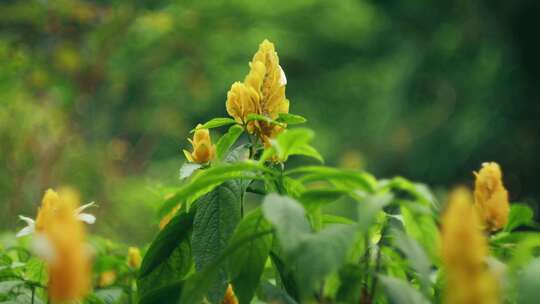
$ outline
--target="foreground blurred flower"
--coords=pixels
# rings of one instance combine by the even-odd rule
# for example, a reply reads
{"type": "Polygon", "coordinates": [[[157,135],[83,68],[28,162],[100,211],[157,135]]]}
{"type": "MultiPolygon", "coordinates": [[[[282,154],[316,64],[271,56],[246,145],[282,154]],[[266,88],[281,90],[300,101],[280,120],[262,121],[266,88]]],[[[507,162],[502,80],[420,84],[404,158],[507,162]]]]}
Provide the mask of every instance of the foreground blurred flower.
{"type": "MultiPolygon", "coordinates": [[[[36,231],[44,230],[43,229],[46,223],[41,214],[50,210],[54,212],[57,208],[56,203],[60,200],[55,198],[59,195],[53,189],[47,190],[42,202],[41,206],[38,210],[37,216],[35,220],[31,218],[19,215],[19,218],[28,224],[16,234],[16,237],[21,237],[32,234],[36,231]]],[[[74,213],[78,220],[82,221],[88,224],[94,224],[96,219],[94,215],[87,213],[82,212],[86,209],[95,205],[95,203],[91,202],[75,209],[74,213]]],[[[75,191],[69,188],[65,188],[59,193],[67,195],[78,197],[75,191]]]]}
{"type": "MultiPolygon", "coordinates": [[[[273,120],[277,119],[280,113],[289,113],[289,102],[285,96],[285,87],[287,82],[284,71],[279,64],[279,59],[273,44],[265,39],[260,45],[258,50],[250,63],[250,70],[243,83],[237,82],[233,84],[227,95],[227,112],[240,123],[246,123],[247,117],[250,114],[262,115],[273,120]]],[[[283,129],[284,126],[262,121],[252,121],[247,124],[248,132],[257,134],[266,146],[270,146],[270,139],[275,138],[283,129]]]]}
{"type": "Polygon", "coordinates": [[[58,194],[52,190],[48,190],[45,194],[36,222],[36,236],[34,240],[34,251],[47,262],[49,272],[48,295],[54,301],[68,301],[82,299],[89,292],[90,281],[90,260],[89,251],[85,242],[85,227],[77,217],[78,197],[71,191],[65,191],[58,194]]]}
{"type": "Polygon", "coordinates": [[[238,304],[238,300],[234,292],[231,284],[229,284],[227,288],[226,292],[222,301],[222,304],[238,304]]]}
{"type": "Polygon", "coordinates": [[[128,250],[128,254],[127,263],[130,267],[134,269],[138,269],[140,267],[142,260],[142,259],[140,251],[137,247],[129,247],[128,250]]]}
{"type": "Polygon", "coordinates": [[[505,226],[508,220],[509,207],[508,193],[503,184],[502,179],[502,172],[500,166],[494,162],[481,164],[483,165],[479,172],[474,172],[476,178],[474,195],[476,208],[480,216],[489,230],[493,231],[501,229],[505,226]]]}
{"type": "Polygon", "coordinates": [[[497,303],[497,283],[492,274],[487,270],[486,259],[488,252],[487,242],[480,228],[480,224],[472,204],[472,197],[469,190],[465,188],[458,188],[451,193],[446,211],[442,218],[441,238],[442,242],[441,254],[447,277],[446,296],[446,303],[457,304],[480,304],[497,303]]]}
{"type": "Polygon", "coordinates": [[[184,154],[189,161],[201,164],[207,163],[215,158],[215,145],[212,144],[210,136],[208,129],[200,128],[202,125],[198,124],[192,140],[188,139],[191,144],[193,148],[193,153],[183,149],[184,154]]]}

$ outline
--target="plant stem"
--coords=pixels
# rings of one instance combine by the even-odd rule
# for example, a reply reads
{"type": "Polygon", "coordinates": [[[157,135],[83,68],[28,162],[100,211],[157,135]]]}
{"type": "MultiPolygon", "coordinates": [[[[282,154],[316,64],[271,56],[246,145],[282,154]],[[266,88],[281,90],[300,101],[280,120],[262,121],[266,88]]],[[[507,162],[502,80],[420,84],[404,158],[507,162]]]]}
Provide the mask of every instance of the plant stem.
{"type": "Polygon", "coordinates": [[[369,293],[369,297],[373,300],[376,292],[376,291],[378,280],[377,272],[378,273],[379,272],[381,265],[381,251],[383,243],[387,228],[388,225],[385,223],[381,231],[381,236],[378,247],[377,253],[376,262],[373,278],[373,282],[369,293]]]}

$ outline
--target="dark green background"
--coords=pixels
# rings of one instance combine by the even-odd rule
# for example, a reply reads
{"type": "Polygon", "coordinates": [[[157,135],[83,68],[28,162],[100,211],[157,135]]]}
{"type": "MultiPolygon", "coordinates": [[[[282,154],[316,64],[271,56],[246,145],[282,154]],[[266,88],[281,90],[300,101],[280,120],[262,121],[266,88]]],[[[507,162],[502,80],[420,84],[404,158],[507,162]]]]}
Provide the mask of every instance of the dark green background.
{"type": "Polygon", "coordinates": [[[536,176],[540,170],[539,137],[540,22],[538,1],[419,1],[337,1],[92,1],[70,0],[48,1],[2,1],[0,5],[0,229],[16,230],[16,214],[34,215],[44,189],[69,184],[81,189],[84,201],[98,201],[98,223],[93,230],[112,237],[135,242],[148,241],[157,227],[154,213],[162,187],[178,184],[177,175],[189,130],[197,123],[226,114],[224,104],[227,90],[234,81],[243,79],[248,70],[247,63],[264,37],[275,43],[288,79],[287,95],[291,102],[291,112],[305,116],[318,135],[314,145],[326,156],[328,164],[368,169],[378,177],[401,175],[441,188],[472,181],[472,172],[484,161],[500,161],[512,199],[534,203],[539,195],[536,176]]]}

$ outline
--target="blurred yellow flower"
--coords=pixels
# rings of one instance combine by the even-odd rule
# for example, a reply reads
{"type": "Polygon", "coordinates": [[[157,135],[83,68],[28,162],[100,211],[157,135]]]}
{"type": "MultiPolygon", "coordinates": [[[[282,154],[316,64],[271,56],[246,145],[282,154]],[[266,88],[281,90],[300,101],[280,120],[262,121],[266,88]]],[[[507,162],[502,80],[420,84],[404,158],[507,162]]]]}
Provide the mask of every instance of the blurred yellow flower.
{"type": "Polygon", "coordinates": [[[100,273],[99,278],[98,285],[101,287],[106,287],[112,285],[116,280],[117,276],[116,272],[111,270],[112,271],[107,271],[100,273]]]}
{"type": "Polygon", "coordinates": [[[48,264],[49,275],[48,292],[51,299],[55,301],[65,301],[81,299],[88,293],[90,285],[90,257],[85,241],[85,232],[84,225],[77,219],[76,212],[79,203],[78,197],[74,191],[66,190],[59,194],[52,190],[46,191],[36,222],[36,237],[34,241],[34,247],[36,251],[48,264]]]}
{"type": "Polygon", "coordinates": [[[235,295],[231,284],[229,284],[227,288],[226,292],[223,299],[221,303],[224,304],[238,304],[238,300],[235,295]]]}
{"type": "Polygon", "coordinates": [[[200,129],[196,129],[193,139],[194,140],[188,139],[191,144],[193,148],[193,153],[183,149],[184,154],[189,161],[201,164],[207,163],[215,158],[215,145],[212,144],[210,136],[208,129],[199,128],[202,125],[198,124],[196,127],[200,129]]]}
{"type": "Polygon", "coordinates": [[[132,268],[137,269],[140,267],[142,260],[141,254],[139,249],[136,247],[129,247],[128,250],[128,257],[127,261],[128,265],[132,268]]]}
{"type": "Polygon", "coordinates": [[[502,172],[500,166],[494,162],[481,164],[483,165],[479,172],[474,172],[476,177],[474,194],[475,202],[475,206],[479,214],[487,228],[492,231],[498,230],[504,227],[507,223],[510,206],[509,205],[508,193],[503,184],[502,177],[502,172]]]}
{"type": "Polygon", "coordinates": [[[494,277],[486,268],[486,258],[488,254],[487,242],[483,234],[472,204],[472,196],[469,190],[465,188],[458,188],[451,193],[447,209],[442,218],[441,238],[442,242],[441,254],[446,273],[447,284],[446,289],[446,303],[455,304],[484,304],[497,303],[497,283],[494,277]]]}

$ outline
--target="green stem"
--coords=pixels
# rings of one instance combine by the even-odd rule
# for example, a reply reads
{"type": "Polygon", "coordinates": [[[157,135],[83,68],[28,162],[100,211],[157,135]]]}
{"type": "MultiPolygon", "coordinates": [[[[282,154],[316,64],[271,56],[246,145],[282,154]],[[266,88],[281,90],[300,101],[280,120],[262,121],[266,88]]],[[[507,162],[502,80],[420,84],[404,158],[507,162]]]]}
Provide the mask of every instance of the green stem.
{"type": "Polygon", "coordinates": [[[383,245],[384,239],[388,225],[385,223],[381,231],[381,237],[380,239],[377,253],[375,269],[373,277],[373,281],[370,292],[369,293],[369,297],[373,300],[375,297],[376,290],[378,282],[378,278],[377,273],[379,272],[381,265],[381,250],[383,245]]]}

